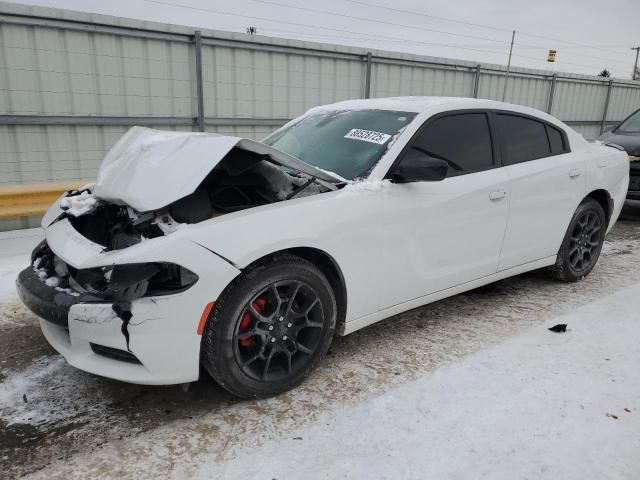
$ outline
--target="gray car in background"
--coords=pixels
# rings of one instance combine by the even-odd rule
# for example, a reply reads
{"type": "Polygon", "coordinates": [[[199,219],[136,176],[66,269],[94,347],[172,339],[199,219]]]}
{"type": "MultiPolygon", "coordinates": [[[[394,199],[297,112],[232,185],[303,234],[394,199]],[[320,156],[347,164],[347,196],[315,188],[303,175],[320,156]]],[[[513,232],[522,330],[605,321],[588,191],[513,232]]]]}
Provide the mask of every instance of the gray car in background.
{"type": "Polygon", "coordinates": [[[626,151],[629,156],[630,164],[630,178],[627,199],[640,200],[640,109],[634,112],[617,126],[600,136],[598,139],[604,142],[621,146],[626,151]]]}

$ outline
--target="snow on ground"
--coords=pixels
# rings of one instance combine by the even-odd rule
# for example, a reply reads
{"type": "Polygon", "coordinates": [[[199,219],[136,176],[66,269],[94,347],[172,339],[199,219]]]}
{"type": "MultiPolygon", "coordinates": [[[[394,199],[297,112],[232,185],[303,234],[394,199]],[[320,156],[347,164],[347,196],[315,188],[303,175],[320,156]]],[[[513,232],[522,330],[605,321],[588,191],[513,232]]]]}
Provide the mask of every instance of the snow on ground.
{"type": "Polygon", "coordinates": [[[640,240],[634,239],[628,239],[630,240],[606,241],[604,243],[601,252],[602,255],[621,254],[631,253],[634,250],[640,248],[640,240]]]}
{"type": "Polygon", "coordinates": [[[552,319],[545,327],[560,323],[568,323],[568,332],[560,335],[538,326],[518,337],[372,399],[326,416],[313,425],[296,431],[291,436],[270,441],[258,448],[247,448],[229,462],[206,461],[200,465],[196,478],[286,479],[291,478],[481,478],[504,479],[527,478],[635,478],[640,471],[640,324],[640,283],[589,304],[568,315],[552,319]]]}
{"type": "MultiPolygon", "coordinates": [[[[0,243],[3,247],[0,251],[0,300],[15,296],[15,280],[18,273],[30,264],[30,251],[43,239],[43,234],[40,228],[4,232],[0,232],[0,243]]],[[[0,324],[2,321],[2,311],[0,311],[0,324]]]]}
{"type": "Polygon", "coordinates": [[[42,236],[39,230],[0,233],[0,292],[5,291],[5,300],[0,294],[0,473],[10,479],[31,472],[35,478],[59,479],[80,478],[352,478],[634,478],[638,470],[640,381],[638,371],[640,327],[635,324],[640,300],[640,226],[635,222],[621,222],[605,244],[601,261],[588,279],[572,285],[548,281],[542,273],[528,274],[403,314],[334,342],[331,353],[308,381],[293,391],[269,400],[237,402],[206,378],[192,386],[186,395],[177,388],[142,387],[110,381],[76,370],[47,348],[33,315],[20,305],[14,287],[15,275],[29,264],[29,253],[42,236]],[[569,332],[555,335],[544,328],[559,322],[569,323],[569,332]],[[7,320],[15,307],[15,326],[7,320]]]}
{"type": "Polygon", "coordinates": [[[41,382],[48,377],[60,377],[65,365],[64,360],[60,355],[42,357],[34,361],[28,368],[14,372],[0,384],[0,405],[5,406],[10,405],[14,406],[9,417],[4,417],[8,425],[30,421],[36,424],[48,422],[57,419],[56,410],[65,410],[69,405],[59,405],[47,402],[47,398],[51,399],[47,392],[40,391],[41,382]]]}
{"type": "Polygon", "coordinates": [[[86,418],[89,414],[95,419],[109,416],[110,411],[109,406],[111,399],[107,394],[100,395],[95,392],[100,386],[87,381],[89,375],[68,365],[60,354],[41,356],[32,361],[30,365],[25,368],[13,371],[0,382],[0,410],[3,422],[8,426],[19,424],[28,424],[33,427],[40,427],[44,428],[48,425],[55,425],[59,427],[72,424],[80,418],[86,418]],[[91,402],[78,401],[84,398],[92,398],[91,402]]]}

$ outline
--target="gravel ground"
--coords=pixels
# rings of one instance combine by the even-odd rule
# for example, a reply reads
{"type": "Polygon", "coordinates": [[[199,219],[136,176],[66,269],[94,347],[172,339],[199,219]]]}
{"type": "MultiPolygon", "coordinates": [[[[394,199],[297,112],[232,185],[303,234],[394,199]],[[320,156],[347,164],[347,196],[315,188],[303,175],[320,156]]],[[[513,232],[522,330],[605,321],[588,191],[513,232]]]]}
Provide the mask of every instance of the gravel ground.
{"type": "Polygon", "coordinates": [[[240,450],[284,435],[319,418],[336,404],[349,405],[364,401],[468,355],[501,342],[548,319],[640,281],[640,206],[626,205],[623,216],[608,237],[600,261],[590,276],[577,284],[563,284],[550,280],[543,271],[521,275],[399,315],[334,341],[328,357],[306,383],[294,391],[266,401],[238,401],[205,376],[185,393],[179,387],[150,387],[125,384],[97,377],[71,368],[45,342],[34,317],[12,293],[0,298],[0,478],[17,478],[31,473],[35,478],[113,478],[186,477],[194,470],[205,451],[209,462],[231,460],[240,450]],[[154,456],[153,472],[137,458],[154,456]]]}

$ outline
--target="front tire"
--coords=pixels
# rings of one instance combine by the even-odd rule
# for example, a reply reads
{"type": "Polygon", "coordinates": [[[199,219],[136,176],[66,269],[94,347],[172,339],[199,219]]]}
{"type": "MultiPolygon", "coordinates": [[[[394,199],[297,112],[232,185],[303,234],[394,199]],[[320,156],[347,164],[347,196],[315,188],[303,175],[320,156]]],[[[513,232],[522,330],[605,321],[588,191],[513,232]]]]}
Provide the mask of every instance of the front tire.
{"type": "Polygon", "coordinates": [[[287,254],[277,254],[251,267],[227,287],[218,299],[203,334],[201,349],[202,364],[209,374],[223,387],[235,395],[245,398],[262,398],[276,395],[291,389],[300,384],[317,365],[328,349],[335,331],[336,319],[336,300],[330,284],[317,267],[302,258],[287,254]]]}
{"type": "Polygon", "coordinates": [[[578,207],[569,225],[557,257],[556,264],[550,269],[552,276],[558,280],[566,282],[575,282],[582,279],[591,272],[599,257],[604,240],[606,229],[606,217],[602,206],[595,200],[587,197],[578,207]]]}

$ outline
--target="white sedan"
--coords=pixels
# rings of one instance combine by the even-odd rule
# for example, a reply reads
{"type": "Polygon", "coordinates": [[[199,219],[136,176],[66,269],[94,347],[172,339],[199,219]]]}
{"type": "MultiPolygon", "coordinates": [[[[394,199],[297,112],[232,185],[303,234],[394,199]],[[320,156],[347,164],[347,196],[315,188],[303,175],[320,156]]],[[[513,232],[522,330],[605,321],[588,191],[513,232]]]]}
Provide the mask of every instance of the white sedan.
{"type": "Polygon", "coordinates": [[[140,384],[176,384],[198,380],[201,366],[226,389],[241,397],[263,397],[283,392],[299,384],[320,361],[335,334],[344,335],[398,313],[523,272],[546,267],[560,281],[578,281],[590,272],[598,259],[605,235],[618,218],[628,188],[628,156],[616,147],[588,141],[556,118],[534,109],[492,101],[459,98],[407,97],[350,101],[314,108],[259,142],[228,136],[132,128],[103,159],[96,184],[67,194],[52,206],[41,222],[47,237],[33,252],[31,265],[18,275],[17,286],[24,303],[41,318],[43,335],[73,366],[103,376],[140,384]]]}

